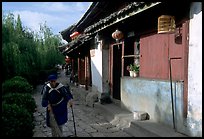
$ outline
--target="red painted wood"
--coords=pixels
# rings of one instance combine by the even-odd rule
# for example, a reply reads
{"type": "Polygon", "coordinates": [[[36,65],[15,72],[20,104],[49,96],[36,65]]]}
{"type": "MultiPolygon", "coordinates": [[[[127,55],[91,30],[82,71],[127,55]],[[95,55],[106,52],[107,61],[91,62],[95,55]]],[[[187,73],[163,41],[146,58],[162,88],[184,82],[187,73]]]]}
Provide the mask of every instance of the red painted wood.
{"type": "Polygon", "coordinates": [[[140,42],[140,55],[141,53],[140,62],[140,77],[143,77],[157,79],[163,79],[167,80],[170,78],[169,63],[169,58],[182,58],[180,59],[173,59],[171,60],[172,74],[172,80],[184,80],[184,46],[181,42],[181,44],[176,44],[175,41],[175,35],[173,34],[154,34],[152,35],[146,36],[142,36],[140,42]]]}
{"type": "Polygon", "coordinates": [[[168,43],[167,45],[168,39],[168,35],[160,34],[153,34],[155,35],[146,36],[142,36],[140,40],[140,77],[143,77],[157,79],[168,79],[169,72],[168,63],[168,43]]]}
{"type": "Polygon", "coordinates": [[[181,44],[179,44],[175,43],[175,34],[170,34],[169,37],[169,57],[172,58],[177,58],[181,57],[181,59],[173,59],[171,60],[172,74],[172,80],[184,80],[184,46],[182,41],[181,44]]]}
{"type": "Polygon", "coordinates": [[[78,76],[79,84],[84,85],[85,85],[86,81],[85,83],[85,60],[82,58],[78,58],[78,76]]]}

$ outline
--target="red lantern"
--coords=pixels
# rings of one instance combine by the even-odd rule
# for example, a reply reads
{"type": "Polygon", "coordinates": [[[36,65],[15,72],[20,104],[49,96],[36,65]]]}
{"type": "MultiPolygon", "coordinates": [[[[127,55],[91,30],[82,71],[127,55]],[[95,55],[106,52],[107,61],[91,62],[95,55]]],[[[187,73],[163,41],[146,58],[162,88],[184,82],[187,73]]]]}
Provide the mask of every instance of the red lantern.
{"type": "Polygon", "coordinates": [[[79,32],[75,31],[77,32],[72,33],[70,36],[71,39],[75,39],[79,34],[79,32]]]}
{"type": "Polygon", "coordinates": [[[123,38],[124,36],[122,32],[118,30],[116,30],[116,31],[112,33],[112,36],[115,40],[116,38],[116,42],[117,41],[123,38]]]}
{"type": "Polygon", "coordinates": [[[71,59],[67,56],[66,55],[65,61],[67,64],[71,62],[71,59]]]}

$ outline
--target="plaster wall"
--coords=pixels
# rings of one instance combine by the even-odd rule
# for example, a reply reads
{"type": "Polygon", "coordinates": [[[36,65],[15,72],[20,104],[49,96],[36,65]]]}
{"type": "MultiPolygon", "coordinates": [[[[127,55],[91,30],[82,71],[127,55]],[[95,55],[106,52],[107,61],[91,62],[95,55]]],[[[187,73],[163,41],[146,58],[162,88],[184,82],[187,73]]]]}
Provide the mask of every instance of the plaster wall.
{"type": "Polygon", "coordinates": [[[202,137],[202,2],[193,2],[190,8],[190,13],[189,34],[189,51],[188,72],[188,105],[187,120],[186,122],[190,137],[191,136],[195,136],[202,137]]]}
{"type": "MultiPolygon", "coordinates": [[[[168,81],[161,80],[157,80],[138,78],[125,77],[121,78],[121,102],[124,107],[133,112],[138,111],[143,111],[148,113],[150,117],[150,119],[156,122],[159,122],[172,127],[173,128],[172,102],[171,95],[171,91],[170,82],[168,81]]],[[[183,82],[173,82],[172,85],[173,89],[172,90],[173,97],[175,126],[178,130],[178,128],[182,128],[183,122],[183,82]]]]}
{"type": "Polygon", "coordinates": [[[91,72],[92,76],[92,89],[96,91],[101,93],[102,91],[102,52],[100,44],[101,45],[99,42],[97,45],[97,48],[95,48],[95,52],[94,56],[91,56],[91,70],[92,74],[91,72]]]}

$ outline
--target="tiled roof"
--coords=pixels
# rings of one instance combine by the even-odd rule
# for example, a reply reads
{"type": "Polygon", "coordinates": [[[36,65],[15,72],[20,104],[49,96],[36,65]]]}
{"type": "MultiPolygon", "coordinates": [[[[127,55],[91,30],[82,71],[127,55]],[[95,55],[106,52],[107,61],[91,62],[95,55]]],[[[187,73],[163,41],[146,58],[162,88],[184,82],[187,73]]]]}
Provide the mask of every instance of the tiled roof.
{"type": "MultiPolygon", "coordinates": [[[[162,2],[132,2],[125,7],[118,11],[112,13],[108,16],[91,25],[84,29],[84,33],[79,35],[76,39],[69,42],[67,46],[63,51],[63,53],[68,53],[74,49],[75,49],[81,45],[85,42],[92,39],[92,37],[91,37],[93,34],[98,32],[114,24],[126,19],[143,11],[160,3],[162,2]]],[[[67,31],[66,29],[65,32],[67,31]]]]}
{"type": "Polygon", "coordinates": [[[92,40],[92,37],[88,35],[84,34],[80,34],[75,40],[73,40],[67,44],[68,47],[64,49],[63,53],[67,53],[68,52],[75,47],[78,47],[85,43],[85,42],[90,40],[91,38],[92,40]]]}
{"type": "Polygon", "coordinates": [[[143,11],[160,3],[161,2],[134,2],[128,5],[124,8],[120,10],[110,14],[110,15],[105,18],[104,18],[92,25],[91,25],[84,30],[84,34],[85,33],[90,35],[95,33],[107,27],[112,25],[136,14],[143,11]]]}
{"type": "Polygon", "coordinates": [[[59,52],[63,52],[65,48],[66,49],[68,47],[68,43],[60,46],[58,46],[58,49],[61,51],[59,52]]]}

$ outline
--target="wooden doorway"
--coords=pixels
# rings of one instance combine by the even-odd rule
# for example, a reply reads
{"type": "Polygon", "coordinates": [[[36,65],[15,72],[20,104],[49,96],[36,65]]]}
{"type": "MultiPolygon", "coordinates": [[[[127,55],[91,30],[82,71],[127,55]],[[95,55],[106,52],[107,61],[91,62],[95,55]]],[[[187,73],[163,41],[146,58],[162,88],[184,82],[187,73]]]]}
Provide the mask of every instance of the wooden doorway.
{"type": "Polygon", "coordinates": [[[121,65],[122,61],[121,59],[122,53],[122,47],[123,43],[119,43],[111,45],[110,54],[110,67],[109,65],[110,69],[110,86],[111,94],[113,98],[114,99],[121,100],[120,89],[120,82],[122,67],[121,69],[122,63],[121,65]]]}

